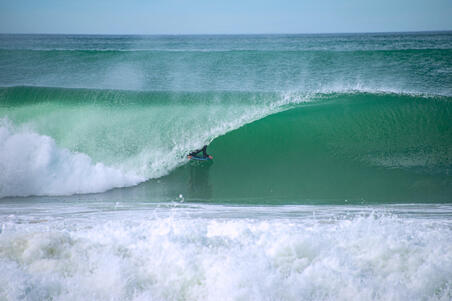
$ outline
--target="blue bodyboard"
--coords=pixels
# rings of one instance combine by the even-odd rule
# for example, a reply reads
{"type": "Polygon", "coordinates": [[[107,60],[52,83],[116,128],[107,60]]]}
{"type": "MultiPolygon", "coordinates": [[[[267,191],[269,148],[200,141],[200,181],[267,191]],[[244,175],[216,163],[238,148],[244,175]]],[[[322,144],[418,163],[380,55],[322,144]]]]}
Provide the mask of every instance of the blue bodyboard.
{"type": "Polygon", "coordinates": [[[190,161],[191,160],[202,161],[207,161],[212,160],[211,158],[207,157],[190,156],[189,156],[190,161]]]}

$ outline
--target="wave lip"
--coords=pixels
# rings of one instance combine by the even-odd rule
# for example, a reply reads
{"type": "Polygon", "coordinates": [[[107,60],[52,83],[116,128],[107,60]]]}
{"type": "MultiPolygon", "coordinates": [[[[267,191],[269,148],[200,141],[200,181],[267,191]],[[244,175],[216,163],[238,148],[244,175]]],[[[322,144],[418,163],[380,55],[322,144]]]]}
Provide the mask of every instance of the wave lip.
{"type": "Polygon", "coordinates": [[[67,149],[58,147],[51,137],[38,134],[26,129],[15,130],[7,119],[2,119],[0,123],[0,169],[0,197],[13,196],[46,195],[69,195],[77,193],[87,193],[102,192],[116,187],[133,186],[145,180],[132,173],[124,173],[118,169],[107,166],[100,162],[95,163],[87,154],[72,152],[67,149]]]}

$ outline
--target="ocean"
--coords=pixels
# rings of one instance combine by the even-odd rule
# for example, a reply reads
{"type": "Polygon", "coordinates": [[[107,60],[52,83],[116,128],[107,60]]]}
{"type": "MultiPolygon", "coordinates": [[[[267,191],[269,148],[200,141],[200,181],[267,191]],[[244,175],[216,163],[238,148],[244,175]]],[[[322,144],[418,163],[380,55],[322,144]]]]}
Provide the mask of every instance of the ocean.
{"type": "Polygon", "coordinates": [[[0,300],[452,300],[452,32],[441,32],[269,35],[0,35],[0,269],[0,300]],[[213,161],[189,162],[186,154],[207,144],[213,161]]]}

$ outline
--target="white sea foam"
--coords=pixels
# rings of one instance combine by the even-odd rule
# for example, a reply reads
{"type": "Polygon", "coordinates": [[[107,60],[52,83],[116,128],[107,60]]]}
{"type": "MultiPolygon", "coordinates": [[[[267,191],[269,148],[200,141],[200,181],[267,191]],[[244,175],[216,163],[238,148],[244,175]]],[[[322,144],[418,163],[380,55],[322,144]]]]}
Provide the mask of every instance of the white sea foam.
{"type": "Polygon", "coordinates": [[[452,233],[449,221],[440,219],[400,217],[379,213],[340,217],[331,208],[327,210],[333,217],[305,216],[296,210],[288,215],[277,207],[272,207],[260,218],[252,215],[263,213],[253,207],[231,208],[232,214],[244,214],[245,218],[231,217],[215,218],[229,209],[221,207],[216,213],[208,208],[200,208],[206,214],[196,217],[195,209],[185,207],[176,215],[161,208],[153,212],[140,210],[132,211],[101,212],[90,216],[76,215],[72,218],[66,213],[64,221],[55,217],[33,218],[33,214],[2,216],[3,231],[0,235],[0,298],[8,299],[99,300],[450,300],[452,293],[452,233]]]}
{"type": "Polygon", "coordinates": [[[135,185],[144,179],[132,173],[125,173],[117,169],[93,162],[89,156],[81,153],[72,152],[67,149],[58,147],[53,139],[49,136],[41,135],[26,129],[14,129],[11,123],[6,119],[1,119],[0,124],[0,197],[11,196],[44,195],[64,195],[78,193],[102,192],[112,188],[135,185]]]}

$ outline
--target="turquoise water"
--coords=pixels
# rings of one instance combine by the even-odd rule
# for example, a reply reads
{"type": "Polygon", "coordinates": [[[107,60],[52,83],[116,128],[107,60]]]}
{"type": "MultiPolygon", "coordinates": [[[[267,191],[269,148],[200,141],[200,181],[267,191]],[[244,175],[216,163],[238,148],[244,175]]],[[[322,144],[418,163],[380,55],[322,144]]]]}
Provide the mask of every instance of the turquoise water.
{"type": "Polygon", "coordinates": [[[142,36],[0,35],[0,264],[5,272],[0,280],[0,296],[6,299],[101,300],[345,300],[447,300],[451,299],[452,259],[452,35],[449,31],[424,33],[224,36],[142,36]],[[189,162],[185,155],[207,143],[212,162],[189,162]]]}

